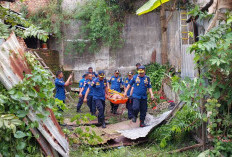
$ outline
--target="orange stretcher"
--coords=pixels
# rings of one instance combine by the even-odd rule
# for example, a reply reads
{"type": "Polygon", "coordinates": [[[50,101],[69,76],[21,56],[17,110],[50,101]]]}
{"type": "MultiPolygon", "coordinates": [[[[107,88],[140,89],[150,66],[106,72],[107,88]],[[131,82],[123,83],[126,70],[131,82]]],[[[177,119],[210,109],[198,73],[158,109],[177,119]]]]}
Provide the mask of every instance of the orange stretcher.
{"type": "Polygon", "coordinates": [[[114,104],[124,104],[129,100],[127,99],[129,98],[125,97],[124,96],[123,94],[111,89],[108,89],[109,95],[108,100],[114,104]],[[117,94],[123,97],[125,98],[119,99],[116,99],[112,97],[116,94],[117,94]]]}

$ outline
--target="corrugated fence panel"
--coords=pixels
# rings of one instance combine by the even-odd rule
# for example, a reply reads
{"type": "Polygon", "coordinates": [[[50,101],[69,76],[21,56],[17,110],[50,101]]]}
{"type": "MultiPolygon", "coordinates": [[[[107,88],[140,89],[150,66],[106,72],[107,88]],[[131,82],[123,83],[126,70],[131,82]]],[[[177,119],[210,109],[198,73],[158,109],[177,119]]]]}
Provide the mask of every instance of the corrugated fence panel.
{"type": "MultiPolygon", "coordinates": [[[[12,33],[9,38],[5,42],[0,45],[0,80],[3,84],[8,90],[14,86],[22,81],[24,77],[24,73],[31,73],[31,69],[28,66],[26,61],[24,57],[24,51],[20,46],[18,41],[14,33],[12,33]]],[[[26,116],[32,121],[39,121],[39,127],[31,130],[33,134],[38,134],[44,136],[42,137],[40,136],[37,140],[40,144],[46,156],[59,156],[57,152],[59,152],[61,156],[68,157],[69,155],[69,143],[67,139],[61,129],[51,109],[47,109],[50,113],[49,117],[47,117],[45,121],[40,119],[35,115],[39,112],[32,109],[34,108],[30,108],[30,113],[26,116]]]]}
{"type": "Polygon", "coordinates": [[[187,52],[187,48],[191,45],[182,45],[181,51],[182,53],[182,60],[181,75],[182,78],[188,77],[193,78],[195,78],[197,73],[195,69],[194,58],[194,53],[191,54],[187,52]]]}

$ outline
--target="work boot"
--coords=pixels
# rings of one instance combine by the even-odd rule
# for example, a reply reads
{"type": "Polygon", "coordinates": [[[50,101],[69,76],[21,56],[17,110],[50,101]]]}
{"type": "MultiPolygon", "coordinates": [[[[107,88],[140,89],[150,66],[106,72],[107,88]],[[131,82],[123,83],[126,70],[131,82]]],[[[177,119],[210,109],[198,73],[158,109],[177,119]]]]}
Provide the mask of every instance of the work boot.
{"type": "Polygon", "coordinates": [[[132,120],[133,123],[136,123],[137,118],[135,117],[133,117],[132,120]]]}
{"type": "Polygon", "coordinates": [[[146,126],[144,122],[145,121],[140,121],[140,127],[145,127],[146,126]]]}
{"type": "Polygon", "coordinates": [[[106,125],[104,119],[102,122],[102,128],[106,128],[106,125]]]}
{"type": "Polygon", "coordinates": [[[101,126],[102,125],[102,121],[99,117],[98,119],[98,123],[97,126],[101,126]]]}

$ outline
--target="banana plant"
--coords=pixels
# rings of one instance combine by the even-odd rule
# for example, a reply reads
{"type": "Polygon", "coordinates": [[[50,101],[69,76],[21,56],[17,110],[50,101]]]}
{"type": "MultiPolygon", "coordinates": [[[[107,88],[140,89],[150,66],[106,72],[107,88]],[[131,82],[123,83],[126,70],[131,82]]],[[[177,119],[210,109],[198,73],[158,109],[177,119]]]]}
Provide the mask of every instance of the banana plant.
{"type": "Polygon", "coordinates": [[[139,8],[136,12],[137,15],[141,15],[152,11],[157,8],[161,5],[171,0],[148,0],[150,1],[146,2],[143,6],[139,8]]]}

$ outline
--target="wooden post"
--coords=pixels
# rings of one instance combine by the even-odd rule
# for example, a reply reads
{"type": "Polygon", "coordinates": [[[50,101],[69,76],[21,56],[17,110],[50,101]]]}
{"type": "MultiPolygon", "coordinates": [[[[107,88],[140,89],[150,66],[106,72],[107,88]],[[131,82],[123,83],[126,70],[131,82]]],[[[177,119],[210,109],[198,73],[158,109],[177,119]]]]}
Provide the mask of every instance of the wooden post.
{"type": "Polygon", "coordinates": [[[163,3],[161,6],[160,14],[161,30],[161,52],[162,64],[166,64],[168,60],[167,49],[167,45],[168,47],[167,42],[167,23],[165,10],[165,6],[163,3]]]}
{"type": "MultiPolygon", "coordinates": [[[[206,138],[207,134],[206,136],[207,129],[207,125],[205,121],[203,119],[202,122],[202,149],[203,151],[206,150],[206,142],[207,136],[206,138]]],[[[203,115],[205,111],[205,104],[203,102],[203,97],[200,101],[201,109],[201,115],[203,115]]]]}

